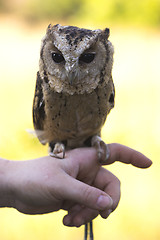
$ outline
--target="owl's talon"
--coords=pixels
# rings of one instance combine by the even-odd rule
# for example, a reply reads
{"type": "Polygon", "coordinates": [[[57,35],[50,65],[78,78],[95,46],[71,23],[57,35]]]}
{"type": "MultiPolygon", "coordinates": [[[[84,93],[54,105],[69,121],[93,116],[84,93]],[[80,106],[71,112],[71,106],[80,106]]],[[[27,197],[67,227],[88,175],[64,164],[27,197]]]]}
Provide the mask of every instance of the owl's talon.
{"type": "Polygon", "coordinates": [[[48,154],[52,157],[59,159],[64,159],[64,153],[63,156],[58,155],[60,154],[55,154],[52,152],[51,152],[48,154]]]}
{"type": "Polygon", "coordinates": [[[63,143],[56,143],[54,147],[53,151],[50,151],[49,154],[52,158],[53,157],[61,159],[65,158],[65,147],[63,143]],[[62,156],[58,154],[62,153],[62,156]]]}
{"type": "Polygon", "coordinates": [[[101,164],[105,164],[109,157],[109,152],[108,145],[104,143],[104,141],[97,135],[95,136],[93,136],[92,140],[91,145],[96,148],[97,152],[98,159],[101,164]]]}

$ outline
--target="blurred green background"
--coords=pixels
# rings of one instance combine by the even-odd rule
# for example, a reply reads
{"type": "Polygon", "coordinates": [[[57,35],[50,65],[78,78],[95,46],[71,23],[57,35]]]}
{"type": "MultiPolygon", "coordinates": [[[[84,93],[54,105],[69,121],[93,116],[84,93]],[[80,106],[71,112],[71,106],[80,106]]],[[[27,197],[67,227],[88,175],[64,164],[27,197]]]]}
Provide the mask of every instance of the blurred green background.
{"type": "MultiPolygon", "coordinates": [[[[95,240],[129,240],[160,240],[160,165],[159,161],[160,153],[160,39],[160,0],[80,0],[27,0],[0,0],[0,156],[6,158],[14,160],[20,160],[36,158],[47,154],[47,147],[42,146],[38,141],[27,133],[25,129],[32,129],[32,103],[39,57],[40,41],[44,35],[46,27],[50,23],[54,24],[59,23],[67,25],[75,25],[92,29],[109,27],[111,32],[110,39],[115,47],[113,75],[116,89],[116,104],[109,116],[102,132],[103,139],[107,142],[118,142],[129,146],[142,152],[153,160],[153,164],[151,168],[143,170],[117,163],[108,167],[121,181],[122,195],[118,209],[106,221],[99,217],[94,221],[95,235],[95,240]]],[[[13,209],[0,209],[0,240],[23,240],[28,239],[33,240],[74,239],[79,240],[83,239],[83,227],[78,229],[64,227],[62,223],[63,211],[40,216],[28,216],[20,213],[13,209]]]]}

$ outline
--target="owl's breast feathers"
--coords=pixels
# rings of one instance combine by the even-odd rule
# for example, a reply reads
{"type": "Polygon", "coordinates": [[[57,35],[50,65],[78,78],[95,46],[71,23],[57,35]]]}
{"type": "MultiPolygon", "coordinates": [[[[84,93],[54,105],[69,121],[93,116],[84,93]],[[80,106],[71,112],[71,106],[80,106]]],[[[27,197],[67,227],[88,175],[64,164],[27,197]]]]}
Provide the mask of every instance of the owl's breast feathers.
{"type": "Polygon", "coordinates": [[[37,132],[41,132],[39,136],[39,140],[43,143],[48,142],[56,142],[67,141],[67,146],[71,148],[83,146],[84,141],[85,141],[90,137],[96,134],[100,134],[100,130],[104,123],[107,115],[114,106],[114,86],[111,78],[104,88],[98,87],[90,93],[79,94],[75,94],[71,95],[64,93],[58,93],[53,90],[49,88],[45,88],[40,77],[38,72],[37,78],[36,88],[33,107],[33,118],[34,126],[37,132]]]}

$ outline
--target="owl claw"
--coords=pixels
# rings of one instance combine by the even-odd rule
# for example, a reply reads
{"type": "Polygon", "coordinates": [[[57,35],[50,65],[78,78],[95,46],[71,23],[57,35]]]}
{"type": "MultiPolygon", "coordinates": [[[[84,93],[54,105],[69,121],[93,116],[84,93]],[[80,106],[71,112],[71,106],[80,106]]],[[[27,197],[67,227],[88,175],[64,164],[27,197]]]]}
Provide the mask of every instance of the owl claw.
{"type": "Polygon", "coordinates": [[[53,157],[60,159],[64,159],[65,157],[65,147],[63,143],[56,143],[54,147],[53,151],[50,151],[49,154],[52,158],[53,157]],[[60,155],[62,152],[62,156],[60,155]]]}
{"type": "Polygon", "coordinates": [[[105,144],[103,140],[98,136],[96,135],[97,136],[93,136],[92,140],[91,145],[96,148],[97,152],[98,159],[101,164],[105,164],[109,157],[109,150],[107,144],[105,144]]]}

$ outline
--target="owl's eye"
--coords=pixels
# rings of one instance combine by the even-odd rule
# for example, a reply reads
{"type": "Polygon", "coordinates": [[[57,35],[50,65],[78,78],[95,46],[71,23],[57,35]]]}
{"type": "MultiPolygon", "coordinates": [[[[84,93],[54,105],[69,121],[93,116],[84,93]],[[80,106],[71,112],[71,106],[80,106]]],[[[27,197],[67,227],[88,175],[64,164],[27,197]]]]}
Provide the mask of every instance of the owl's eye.
{"type": "Polygon", "coordinates": [[[53,52],[52,55],[52,59],[53,59],[55,63],[60,63],[64,61],[64,58],[62,54],[60,53],[53,52]]]}
{"type": "Polygon", "coordinates": [[[95,56],[95,53],[85,53],[81,55],[79,59],[80,61],[86,63],[90,63],[94,60],[95,56]]]}

